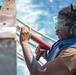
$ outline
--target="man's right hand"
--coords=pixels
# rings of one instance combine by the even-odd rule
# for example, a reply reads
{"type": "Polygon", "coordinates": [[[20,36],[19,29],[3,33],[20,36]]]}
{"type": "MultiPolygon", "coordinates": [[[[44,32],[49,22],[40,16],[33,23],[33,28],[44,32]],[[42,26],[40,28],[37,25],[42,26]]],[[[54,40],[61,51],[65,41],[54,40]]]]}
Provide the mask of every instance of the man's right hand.
{"type": "Polygon", "coordinates": [[[41,54],[39,53],[43,52],[42,57],[44,57],[46,60],[47,56],[47,50],[46,50],[39,45],[38,45],[35,52],[36,54],[36,58],[41,54]]]}
{"type": "Polygon", "coordinates": [[[31,29],[29,28],[27,28],[21,27],[20,38],[20,42],[21,44],[25,44],[25,42],[28,42],[31,37],[32,33],[31,29]]]}

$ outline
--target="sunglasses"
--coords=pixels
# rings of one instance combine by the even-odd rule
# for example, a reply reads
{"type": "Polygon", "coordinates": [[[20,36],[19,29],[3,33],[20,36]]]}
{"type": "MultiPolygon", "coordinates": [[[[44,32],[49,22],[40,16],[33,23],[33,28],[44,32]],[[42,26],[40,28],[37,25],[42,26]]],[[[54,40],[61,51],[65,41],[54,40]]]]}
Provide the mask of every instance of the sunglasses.
{"type": "Polygon", "coordinates": [[[55,28],[57,30],[63,29],[66,28],[66,24],[67,24],[63,19],[59,19],[56,15],[55,17],[53,17],[55,28]]]}

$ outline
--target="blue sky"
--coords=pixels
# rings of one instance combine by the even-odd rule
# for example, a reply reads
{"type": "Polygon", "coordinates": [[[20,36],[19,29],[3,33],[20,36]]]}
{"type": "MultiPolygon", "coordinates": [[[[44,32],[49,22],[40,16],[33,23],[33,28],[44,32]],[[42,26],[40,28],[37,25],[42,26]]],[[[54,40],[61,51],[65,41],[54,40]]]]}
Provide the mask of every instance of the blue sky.
{"type": "MultiPolygon", "coordinates": [[[[53,38],[57,40],[58,39],[56,35],[55,36],[55,31],[53,19],[54,16],[57,16],[59,10],[64,7],[69,5],[71,3],[75,3],[76,1],[76,0],[16,0],[16,13],[17,11],[16,17],[22,21],[27,24],[31,27],[46,35],[48,35],[48,36],[53,38]]],[[[25,66],[25,62],[24,62],[19,59],[17,59],[17,75],[29,75],[29,72],[26,65],[25,66]]],[[[54,43],[45,38],[35,33],[35,35],[36,35],[44,40],[51,45],[54,43]]],[[[22,52],[21,47],[17,42],[17,52],[18,50],[21,54],[22,52]]],[[[0,4],[1,6],[4,0],[0,0],[0,4]]],[[[17,22],[17,25],[24,26],[22,25],[21,24],[17,22]]],[[[33,52],[36,50],[32,50],[33,52]]]]}

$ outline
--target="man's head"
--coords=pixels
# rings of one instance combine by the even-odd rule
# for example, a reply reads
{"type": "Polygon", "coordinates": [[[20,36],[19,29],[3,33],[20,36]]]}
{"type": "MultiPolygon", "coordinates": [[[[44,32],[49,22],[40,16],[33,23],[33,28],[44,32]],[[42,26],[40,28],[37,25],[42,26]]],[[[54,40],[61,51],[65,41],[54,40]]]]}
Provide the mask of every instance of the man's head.
{"type": "Polygon", "coordinates": [[[66,18],[72,21],[76,21],[76,3],[75,3],[71,4],[71,5],[64,8],[59,11],[59,15],[65,16],[66,18]]]}
{"type": "MultiPolygon", "coordinates": [[[[57,21],[58,19],[58,24],[56,24],[56,33],[60,40],[61,39],[66,39],[74,36],[73,33],[74,32],[70,32],[73,25],[74,24],[76,24],[75,20],[76,22],[76,4],[72,4],[74,5],[70,4],[72,5],[66,7],[60,10],[58,14],[57,21]]],[[[73,27],[75,28],[71,30],[73,30],[76,29],[76,27],[73,27]]]]}

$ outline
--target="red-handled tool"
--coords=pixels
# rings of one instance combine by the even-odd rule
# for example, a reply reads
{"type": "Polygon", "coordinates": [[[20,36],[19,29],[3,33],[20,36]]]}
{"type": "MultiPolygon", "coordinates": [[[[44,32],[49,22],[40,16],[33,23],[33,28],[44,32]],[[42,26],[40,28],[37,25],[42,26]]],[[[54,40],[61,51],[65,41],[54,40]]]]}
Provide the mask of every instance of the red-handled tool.
{"type": "MultiPolygon", "coordinates": [[[[41,47],[47,50],[48,50],[52,47],[44,41],[38,37],[36,35],[32,34],[31,39],[38,43],[41,47]]],[[[42,51],[36,58],[38,61],[43,53],[42,51]]]]}
{"type": "Polygon", "coordinates": [[[32,34],[31,39],[35,41],[36,42],[45,49],[48,50],[52,47],[47,43],[38,37],[36,35],[32,34]]]}
{"type": "MultiPolygon", "coordinates": [[[[46,50],[48,50],[52,47],[50,45],[35,35],[33,33],[31,36],[31,39],[38,43],[41,47],[42,48],[46,50]]],[[[44,52],[41,52],[36,59],[39,60],[39,59],[43,53],[44,52]]],[[[23,33],[25,30],[25,28],[23,28],[23,33]]]]}

